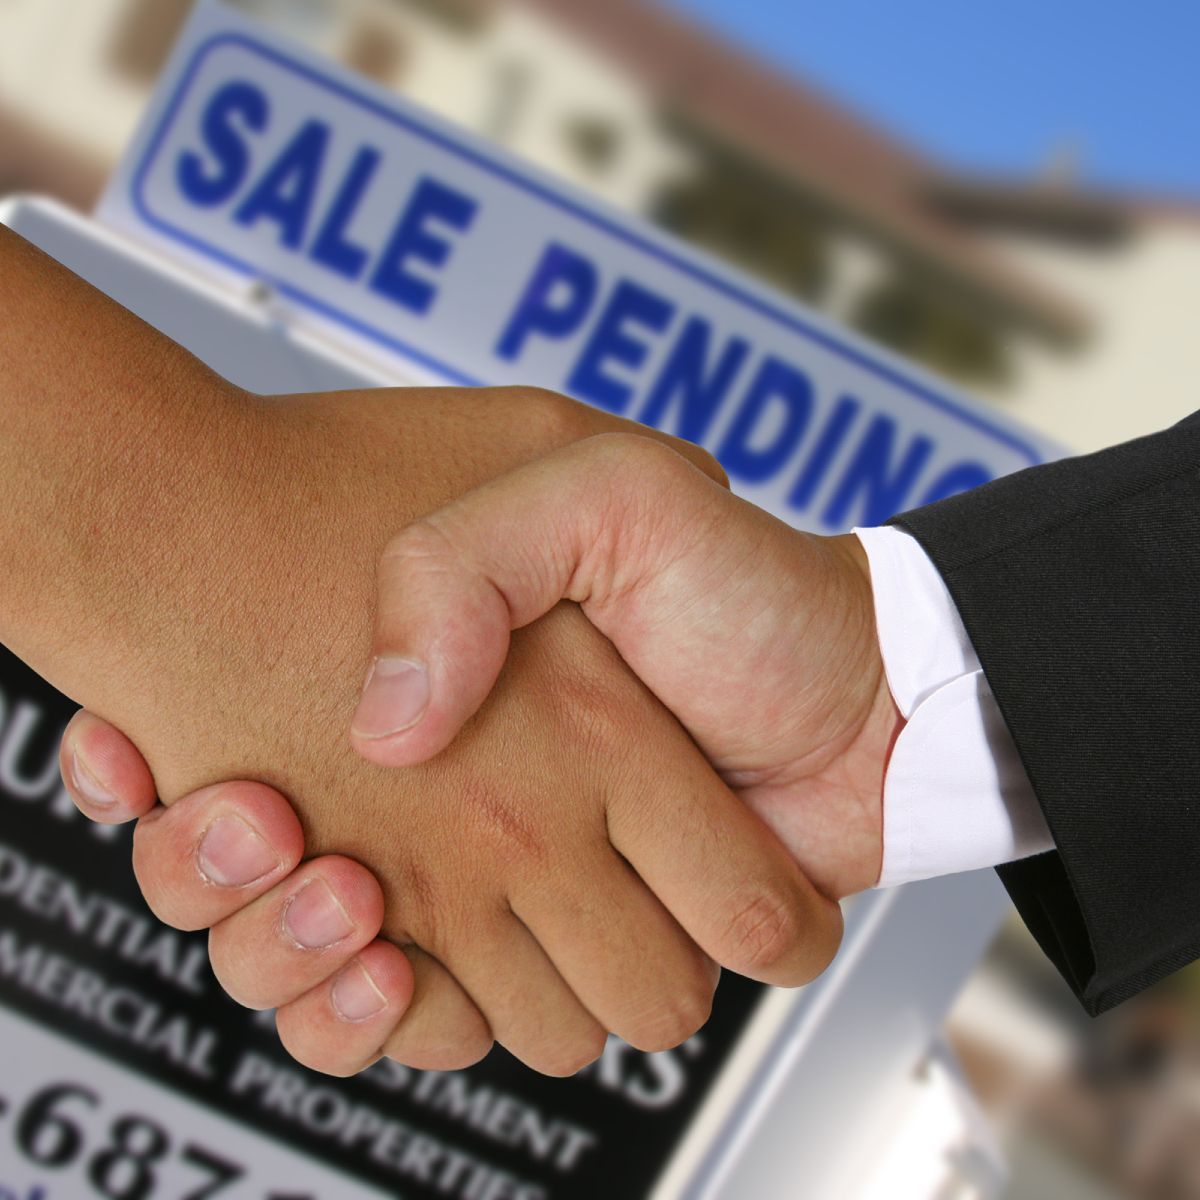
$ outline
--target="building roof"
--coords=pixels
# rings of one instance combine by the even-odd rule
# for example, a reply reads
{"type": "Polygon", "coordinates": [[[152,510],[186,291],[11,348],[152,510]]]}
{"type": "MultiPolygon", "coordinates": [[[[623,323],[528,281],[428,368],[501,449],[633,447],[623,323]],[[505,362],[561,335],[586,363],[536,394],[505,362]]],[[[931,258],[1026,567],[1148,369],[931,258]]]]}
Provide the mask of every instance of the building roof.
{"type": "Polygon", "coordinates": [[[959,222],[971,226],[1018,228],[1069,240],[1116,241],[1125,237],[1145,223],[1200,223],[1200,201],[1141,194],[1132,194],[1090,186],[1080,187],[1071,180],[1017,180],[984,176],[956,175],[930,179],[927,191],[933,205],[959,222]]]}
{"type": "Polygon", "coordinates": [[[1080,309],[1028,277],[982,245],[930,199],[931,186],[945,173],[911,148],[797,80],[728,45],[724,40],[662,5],[639,0],[521,0],[571,30],[641,82],[667,110],[771,166],[820,201],[866,225],[928,270],[944,275],[988,305],[1055,338],[1072,339],[1084,331],[1087,322],[1080,309]]]}

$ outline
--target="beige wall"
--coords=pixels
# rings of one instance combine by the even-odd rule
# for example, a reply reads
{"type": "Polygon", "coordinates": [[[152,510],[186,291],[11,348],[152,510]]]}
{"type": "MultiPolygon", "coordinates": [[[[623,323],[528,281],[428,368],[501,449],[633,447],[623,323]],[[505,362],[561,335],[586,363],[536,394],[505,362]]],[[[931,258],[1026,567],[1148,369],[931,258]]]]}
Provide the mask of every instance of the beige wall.
{"type": "Polygon", "coordinates": [[[1076,353],[1065,353],[1025,340],[1013,347],[1018,368],[1012,394],[996,399],[1003,408],[1074,449],[1089,451],[1165,427],[1200,407],[1200,217],[1194,221],[1162,218],[1144,220],[1128,241],[1110,250],[1079,250],[1013,238],[996,238],[996,246],[1089,313],[1093,322],[1092,336],[1076,353]]]}
{"type": "Polygon", "coordinates": [[[146,84],[114,70],[111,46],[125,12],[128,0],[0,0],[0,109],[79,146],[80,152],[107,162],[115,161],[132,133],[146,99],[146,84]]]}

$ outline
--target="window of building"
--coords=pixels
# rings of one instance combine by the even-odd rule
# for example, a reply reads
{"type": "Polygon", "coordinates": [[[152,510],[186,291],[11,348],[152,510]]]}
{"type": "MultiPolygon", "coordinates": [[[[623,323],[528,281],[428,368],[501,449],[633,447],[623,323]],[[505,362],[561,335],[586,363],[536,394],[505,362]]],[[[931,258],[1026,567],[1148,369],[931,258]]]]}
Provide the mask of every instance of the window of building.
{"type": "Polygon", "coordinates": [[[954,303],[953,292],[897,277],[878,285],[864,296],[852,318],[854,325],[870,336],[910,358],[925,363],[945,375],[965,383],[1005,384],[1010,381],[1012,368],[1001,327],[973,311],[969,305],[954,303]]]}
{"type": "Polygon", "coordinates": [[[192,6],[192,0],[131,0],[127,5],[116,27],[110,51],[111,62],[119,73],[138,82],[153,82],[168,56],[192,6]]]}
{"type": "Polygon", "coordinates": [[[657,222],[678,235],[751,272],[790,294],[812,300],[819,298],[827,282],[829,270],[826,223],[804,199],[784,181],[751,164],[722,157],[711,159],[699,173],[664,190],[651,214],[657,222]]]}
{"type": "Polygon", "coordinates": [[[478,0],[391,0],[395,5],[413,10],[445,27],[458,33],[478,33],[492,14],[491,6],[478,0]]]}
{"type": "Polygon", "coordinates": [[[617,158],[621,137],[619,129],[614,122],[602,116],[590,115],[576,115],[567,119],[564,125],[564,134],[576,158],[591,172],[599,174],[611,168],[617,158]]]}
{"type": "Polygon", "coordinates": [[[399,79],[404,64],[405,46],[400,34],[394,29],[375,21],[364,21],[354,25],[342,56],[346,65],[362,74],[383,84],[392,85],[399,79]]]}
{"type": "Polygon", "coordinates": [[[514,140],[517,130],[527,108],[533,81],[533,74],[529,65],[524,61],[504,59],[496,63],[492,71],[492,86],[488,92],[487,111],[483,114],[482,129],[485,134],[497,141],[504,143],[514,140]]]}

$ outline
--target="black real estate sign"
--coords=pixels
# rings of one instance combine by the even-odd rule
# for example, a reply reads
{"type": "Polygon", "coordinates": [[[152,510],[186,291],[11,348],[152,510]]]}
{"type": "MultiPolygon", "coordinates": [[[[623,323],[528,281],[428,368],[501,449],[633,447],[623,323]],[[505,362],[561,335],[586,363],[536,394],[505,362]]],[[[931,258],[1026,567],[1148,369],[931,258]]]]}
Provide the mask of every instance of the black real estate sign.
{"type": "MultiPolygon", "coordinates": [[[[56,767],[59,737],[75,706],[5,651],[0,655],[0,1004],[119,1065],[129,1076],[147,1078],[387,1194],[459,1200],[573,1200],[648,1196],[748,1020],[761,989],[737,977],[724,978],[712,1018],[701,1034],[676,1050],[648,1056],[612,1039],[602,1059],[571,1080],[541,1077],[498,1049],[476,1067],[454,1072],[419,1072],[385,1060],[353,1079],[331,1079],[298,1066],[281,1048],[269,1018],[243,1009],[223,995],[208,966],[205,935],[180,933],[158,923],[141,900],[129,865],[131,830],[94,827],[74,814],[56,767]]],[[[68,1053],[20,1111],[8,1102],[0,1069],[0,1162],[24,1155],[49,1179],[83,1148],[58,1123],[72,1094],[88,1091],[85,1057],[73,1077],[68,1053]]],[[[157,1200],[152,1159],[185,1132],[157,1129],[153,1114],[132,1114],[110,1153],[130,1156],[124,1166],[97,1153],[91,1175],[97,1195],[157,1200]]],[[[216,1197],[247,1166],[220,1156],[220,1147],[189,1147],[193,1155],[225,1164],[202,1195],[216,1197]]],[[[121,1097],[103,1098],[119,1112],[121,1097]]]]}

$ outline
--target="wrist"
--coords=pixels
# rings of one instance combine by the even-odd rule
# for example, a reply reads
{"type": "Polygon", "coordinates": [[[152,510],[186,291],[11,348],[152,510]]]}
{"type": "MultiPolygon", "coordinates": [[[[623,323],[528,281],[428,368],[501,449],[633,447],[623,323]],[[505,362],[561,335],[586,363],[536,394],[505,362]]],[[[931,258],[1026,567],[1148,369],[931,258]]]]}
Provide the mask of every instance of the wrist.
{"type": "Polygon", "coordinates": [[[58,436],[46,463],[37,443],[22,481],[25,517],[10,530],[19,566],[4,583],[4,637],[13,650],[61,689],[97,710],[119,714],[112,702],[126,692],[135,665],[154,656],[172,624],[222,586],[221,573],[212,571],[218,546],[228,557],[236,554],[235,517],[252,510],[254,475],[249,469],[263,443],[254,399],[233,389],[192,362],[195,371],[179,372],[160,362],[136,373],[136,385],[98,397],[70,414],[78,432],[58,436]]]}
{"type": "Polygon", "coordinates": [[[169,589],[192,542],[191,531],[213,518],[232,465],[228,451],[245,445],[249,400],[164,338],[15,235],[0,227],[0,273],[6,282],[0,300],[0,432],[0,564],[0,640],[70,693],[89,697],[88,678],[121,665],[121,655],[106,654],[122,636],[128,643],[143,634],[155,591],[169,589]]]}
{"type": "Polygon", "coordinates": [[[846,760],[857,782],[862,818],[861,840],[854,871],[845,884],[850,894],[876,885],[882,868],[884,820],[883,799],[888,763],[905,722],[889,685],[879,639],[869,558],[859,538],[851,532],[831,538],[834,548],[853,569],[856,590],[860,597],[859,608],[866,626],[862,640],[864,685],[869,698],[863,705],[865,716],[857,736],[848,751],[846,760]]]}
{"type": "Polygon", "coordinates": [[[870,888],[878,880],[883,858],[883,784],[889,756],[902,722],[886,680],[877,634],[869,565],[854,535],[827,537],[789,531],[789,596],[784,607],[799,614],[785,641],[790,650],[787,696],[800,697],[796,720],[789,729],[790,765],[770,789],[756,789],[748,798],[786,843],[803,870],[825,896],[836,899],[870,888]]]}

